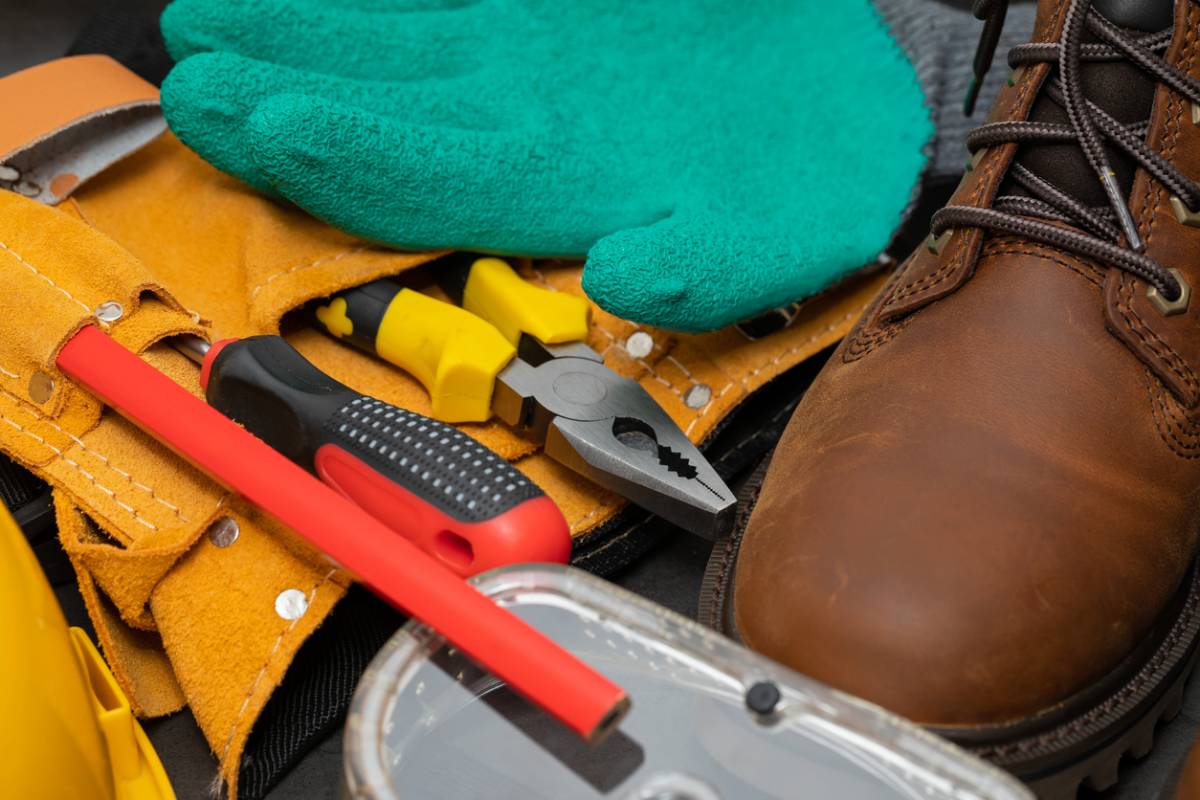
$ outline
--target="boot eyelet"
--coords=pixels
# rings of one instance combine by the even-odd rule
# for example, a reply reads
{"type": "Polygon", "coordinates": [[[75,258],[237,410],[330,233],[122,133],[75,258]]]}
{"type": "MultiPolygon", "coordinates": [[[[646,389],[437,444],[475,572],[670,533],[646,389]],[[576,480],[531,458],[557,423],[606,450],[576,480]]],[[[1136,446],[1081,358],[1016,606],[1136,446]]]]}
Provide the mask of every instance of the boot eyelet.
{"type": "Polygon", "coordinates": [[[939,236],[935,237],[931,232],[926,242],[926,246],[930,253],[938,256],[948,243],[953,233],[953,229],[947,229],[939,236]]]}
{"type": "Polygon", "coordinates": [[[1190,298],[1190,286],[1178,269],[1169,267],[1168,271],[1180,286],[1180,295],[1175,300],[1168,300],[1152,285],[1147,288],[1146,297],[1163,316],[1172,316],[1183,312],[1187,310],[1190,298]]]}
{"type": "Polygon", "coordinates": [[[1192,123],[1195,125],[1200,125],[1200,104],[1193,103],[1191,106],[1191,113],[1192,123]]]}
{"type": "Polygon", "coordinates": [[[1179,222],[1184,225],[1194,227],[1200,227],[1200,212],[1192,211],[1178,196],[1170,196],[1170,204],[1172,209],[1179,222]]]}

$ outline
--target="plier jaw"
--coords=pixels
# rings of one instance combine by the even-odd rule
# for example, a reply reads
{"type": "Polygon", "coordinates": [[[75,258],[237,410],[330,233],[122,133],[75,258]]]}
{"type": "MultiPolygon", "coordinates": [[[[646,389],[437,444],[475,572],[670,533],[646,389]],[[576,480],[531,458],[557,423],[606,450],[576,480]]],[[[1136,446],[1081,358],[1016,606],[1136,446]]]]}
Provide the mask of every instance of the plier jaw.
{"type": "Polygon", "coordinates": [[[707,460],[638,382],[621,376],[604,366],[598,354],[580,343],[565,351],[558,346],[541,346],[551,353],[569,353],[558,357],[550,356],[536,366],[519,357],[498,374],[492,408],[502,419],[543,444],[547,455],[683,529],[712,540],[731,529],[736,503],[733,494],[707,460]]]}
{"type": "Polygon", "coordinates": [[[551,424],[544,446],[547,453],[603,486],[623,496],[681,528],[709,540],[715,540],[729,531],[733,524],[736,503],[731,491],[707,463],[656,443],[652,449],[626,445],[614,431],[623,420],[579,421],[559,417],[551,424]],[[681,465],[690,478],[675,470],[681,465]]]}

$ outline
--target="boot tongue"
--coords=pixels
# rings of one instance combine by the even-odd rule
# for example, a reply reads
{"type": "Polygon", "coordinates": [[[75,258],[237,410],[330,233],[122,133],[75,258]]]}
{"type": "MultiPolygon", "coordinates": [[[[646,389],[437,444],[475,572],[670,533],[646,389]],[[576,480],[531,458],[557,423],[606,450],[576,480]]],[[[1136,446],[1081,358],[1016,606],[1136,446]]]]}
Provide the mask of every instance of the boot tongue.
{"type": "MultiPolygon", "coordinates": [[[[1150,117],[1156,84],[1142,69],[1125,60],[1083,63],[1079,73],[1084,96],[1124,124],[1143,122],[1150,117]]],[[[1099,208],[1107,207],[1106,195],[1095,173],[1077,143],[1021,145],[1015,161],[1086,205],[1099,208]]],[[[1134,32],[1152,33],[1171,28],[1174,17],[1174,0],[1093,0],[1093,7],[1116,25],[1134,32]]],[[[1137,165],[1122,152],[1106,144],[1109,161],[1126,196],[1130,193],[1137,165]]],[[[1029,120],[1068,124],[1067,114],[1043,93],[1035,102],[1029,120]]],[[[1001,194],[1027,194],[1010,179],[1002,189],[1001,194]]],[[[1058,75],[1056,66],[1047,79],[1047,84],[1058,75]]],[[[1084,42],[1092,42],[1096,39],[1085,31],[1084,42]]]]}
{"type": "Polygon", "coordinates": [[[1174,0],[1094,0],[1092,6],[1101,14],[1114,24],[1124,28],[1149,33],[1154,33],[1164,30],[1173,24],[1174,8],[1174,0]]]}

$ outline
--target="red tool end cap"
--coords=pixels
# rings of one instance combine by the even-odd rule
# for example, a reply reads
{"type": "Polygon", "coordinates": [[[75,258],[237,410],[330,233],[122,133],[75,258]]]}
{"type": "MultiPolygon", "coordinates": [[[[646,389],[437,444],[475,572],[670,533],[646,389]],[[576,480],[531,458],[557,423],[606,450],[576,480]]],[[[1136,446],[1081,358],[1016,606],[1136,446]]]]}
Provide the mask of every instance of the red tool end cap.
{"type": "Polygon", "coordinates": [[[218,341],[211,346],[204,359],[199,376],[199,381],[202,388],[207,390],[212,365],[223,348],[238,340],[234,339],[224,339],[218,341]]]}
{"type": "Polygon", "coordinates": [[[505,533],[506,546],[496,548],[494,561],[487,569],[506,563],[505,554],[522,553],[525,561],[535,561],[565,564],[569,562],[572,542],[569,527],[560,509],[548,496],[543,495],[522,503],[499,517],[500,527],[505,533]]]}

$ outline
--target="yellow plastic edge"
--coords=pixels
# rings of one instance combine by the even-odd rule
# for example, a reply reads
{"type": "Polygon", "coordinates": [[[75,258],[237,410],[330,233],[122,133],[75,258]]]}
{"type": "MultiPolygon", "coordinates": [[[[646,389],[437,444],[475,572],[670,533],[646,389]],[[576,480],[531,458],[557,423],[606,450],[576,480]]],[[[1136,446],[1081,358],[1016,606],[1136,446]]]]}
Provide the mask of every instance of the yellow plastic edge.
{"type": "Polygon", "coordinates": [[[94,713],[107,745],[117,800],[174,800],[175,795],[160,760],[144,730],[136,719],[129,703],[100,654],[86,633],[78,627],[70,627],[70,635],[92,695],[94,713]]]}
{"type": "Polygon", "coordinates": [[[91,640],[82,629],[68,626],[53,592],[24,534],[7,511],[0,505],[0,625],[0,676],[9,688],[4,724],[0,729],[0,748],[11,757],[16,768],[3,778],[7,797],[86,797],[101,800],[174,800],[175,794],[148,737],[134,717],[131,706],[91,640]]]}
{"type": "Polygon", "coordinates": [[[463,296],[463,308],[493,324],[509,342],[516,346],[522,333],[526,333],[549,345],[586,340],[589,327],[590,305],[584,298],[535,286],[522,278],[503,260],[491,257],[475,260],[468,276],[463,296]]]}
{"type": "Polygon", "coordinates": [[[422,383],[430,394],[433,417],[446,422],[479,422],[489,419],[496,375],[515,357],[515,349],[494,326],[464,309],[406,288],[398,293],[386,310],[378,326],[374,348],[380,357],[405,369],[422,383]]]}

